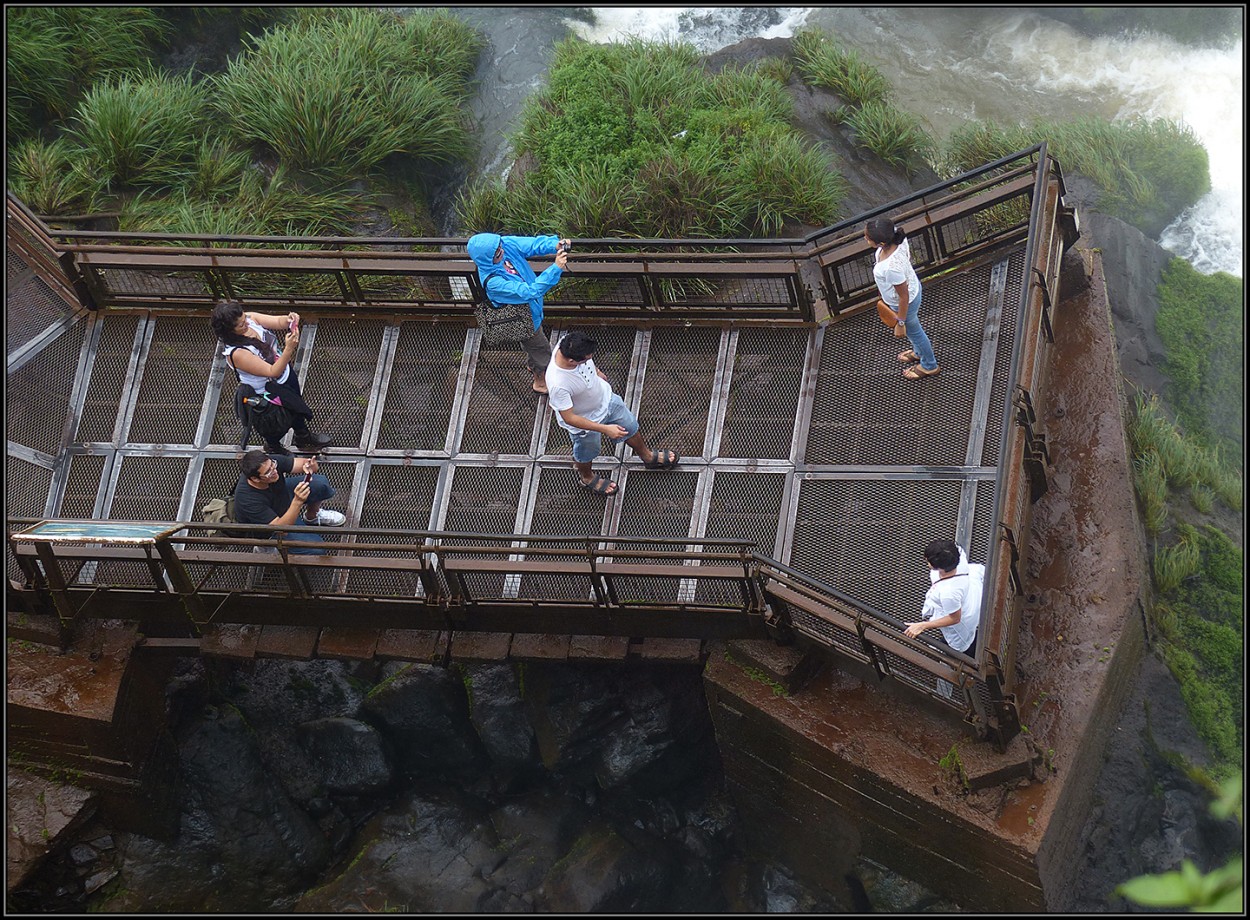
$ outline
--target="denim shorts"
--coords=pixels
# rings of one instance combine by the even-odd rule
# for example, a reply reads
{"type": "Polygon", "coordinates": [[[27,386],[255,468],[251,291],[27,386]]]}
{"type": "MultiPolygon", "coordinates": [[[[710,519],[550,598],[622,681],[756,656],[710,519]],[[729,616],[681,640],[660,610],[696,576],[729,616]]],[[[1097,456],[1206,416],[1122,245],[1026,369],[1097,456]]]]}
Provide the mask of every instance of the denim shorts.
{"type": "MultiPolygon", "coordinates": [[[[597,431],[580,430],[576,433],[570,432],[572,443],[574,461],[580,463],[591,463],[600,455],[602,435],[597,431]]],[[[606,414],[598,423],[605,425],[619,425],[628,432],[622,440],[626,440],[637,433],[639,426],[636,418],[628,409],[619,395],[613,394],[606,414]]]]}

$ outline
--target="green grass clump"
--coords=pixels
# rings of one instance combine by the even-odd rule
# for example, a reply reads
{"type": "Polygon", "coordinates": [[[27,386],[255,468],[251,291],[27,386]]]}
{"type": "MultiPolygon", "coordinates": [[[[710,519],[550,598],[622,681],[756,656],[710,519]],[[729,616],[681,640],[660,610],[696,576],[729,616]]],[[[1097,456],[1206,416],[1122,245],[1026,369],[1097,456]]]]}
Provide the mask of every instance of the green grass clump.
{"type": "Polygon", "coordinates": [[[88,210],[102,188],[100,180],[86,165],[82,158],[69,143],[61,138],[50,142],[35,140],[22,142],[10,153],[8,183],[11,191],[37,213],[46,215],[71,213],[88,210]]]}
{"type": "Polygon", "coordinates": [[[108,188],[145,186],[176,187],[186,177],[206,126],[207,95],[202,85],[193,82],[190,75],[172,76],[154,71],[124,75],[95,84],[78,104],[70,132],[90,169],[108,188]]]}
{"type": "Polygon", "coordinates": [[[1148,398],[1140,395],[1135,398],[1135,410],[1128,429],[1135,456],[1139,458],[1137,484],[1147,510],[1154,506],[1160,487],[1166,497],[1166,486],[1168,481],[1197,490],[1207,490],[1197,501],[1203,501],[1206,495],[1216,497],[1233,511],[1240,511],[1242,507],[1242,477],[1236,465],[1223,460],[1220,447],[1208,447],[1196,439],[1183,434],[1178,426],[1166,417],[1157,397],[1152,394],[1148,398]]]}
{"type": "Polygon", "coordinates": [[[1164,659],[1180,683],[1182,694],[1196,729],[1217,758],[1216,775],[1226,775],[1243,766],[1244,744],[1244,673],[1243,654],[1244,632],[1244,553],[1222,531],[1208,525],[1201,530],[1182,528],[1180,543],[1186,545],[1184,560],[1177,563],[1183,569],[1195,569],[1166,590],[1161,616],[1155,616],[1163,638],[1160,644],[1164,659]]]}
{"type": "Polygon", "coordinates": [[[456,205],[463,228],[507,228],[513,232],[536,232],[557,226],[570,235],[669,238],[775,234],[788,220],[823,225],[834,220],[843,190],[828,154],[804,142],[790,126],[792,100],[772,67],[729,68],[714,74],[706,71],[694,49],[686,45],[634,41],[602,46],[569,39],[557,45],[547,87],[527,100],[513,144],[521,161],[506,184],[487,180],[468,185],[456,205]]]}
{"type": "Polygon", "coordinates": [[[857,145],[872,151],[888,164],[899,167],[907,167],[919,160],[930,156],[934,149],[932,140],[922,126],[918,118],[899,109],[887,102],[868,102],[846,118],[844,122],[853,129],[857,145]]]}
{"type": "Polygon", "coordinates": [[[1185,259],[1175,258],[1166,266],[1158,290],[1160,305],[1155,324],[1167,352],[1165,368],[1170,379],[1170,403],[1177,407],[1178,419],[1188,432],[1227,449],[1239,467],[1243,454],[1244,402],[1244,281],[1226,273],[1200,274],[1185,259]]]}
{"type": "Polygon", "coordinates": [[[1012,127],[972,121],[953,132],[942,150],[942,172],[951,177],[1045,140],[1050,154],[1056,157],[1067,171],[1080,172],[1099,187],[1098,208],[1122,219],[1155,238],[1178,213],[1195,203],[1211,189],[1207,152],[1189,127],[1165,119],[1112,122],[1096,118],[1083,118],[1068,122],[1041,122],[1012,127]]]}
{"type": "Polygon", "coordinates": [[[1144,523],[1148,532],[1157,535],[1165,526],[1168,514],[1167,499],[1167,478],[1163,463],[1156,451],[1150,450],[1134,460],[1134,483],[1142,503],[1144,523]]]}
{"type": "Polygon", "coordinates": [[[157,9],[135,7],[81,6],[6,7],[6,133],[11,142],[32,135],[44,116],[68,116],[80,95],[92,82],[108,74],[145,65],[151,58],[151,44],[166,33],[168,25],[157,9]]]}
{"type": "Polygon", "coordinates": [[[428,163],[442,163],[464,157],[470,150],[469,136],[459,106],[480,47],[479,35],[447,13],[418,11],[404,16],[374,9],[315,9],[248,42],[247,51],[233,61],[219,83],[218,109],[235,136],[273,152],[286,166],[332,183],[357,180],[371,173],[388,155],[403,154],[428,163]]]}
{"type": "Polygon", "coordinates": [[[1160,593],[1166,594],[1178,588],[1182,581],[1197,572],[1201,564],[1198,536],[1194,528],[1188,525],[1180,525],[1178,529],[1179,541],[1173,545],[1157,548],[1153,562],[1153,567],[1156,586],[1160,593]]]}
{"type": "Polygon", "coordinates": [[[817,30],[801,30],[794,36],[793,53],[799,71],[806,83],[831,90],[844,98],[854,107],[886,102],[890,93],[890,83],[879,70],[865,60],[854,50],[845,48],[817,30]]]}

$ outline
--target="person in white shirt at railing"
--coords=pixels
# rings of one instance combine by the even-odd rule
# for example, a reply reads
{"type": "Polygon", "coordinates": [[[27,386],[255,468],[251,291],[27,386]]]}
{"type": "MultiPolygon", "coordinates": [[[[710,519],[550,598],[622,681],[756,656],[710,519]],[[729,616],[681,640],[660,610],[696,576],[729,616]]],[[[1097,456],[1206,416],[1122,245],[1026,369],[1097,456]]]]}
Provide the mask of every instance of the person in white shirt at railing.
{"type": "Polygon", "coordinates": [[[954,650],[975,658],[977,637],[976,632],[979,625],[985,566],[981,564],[970,564],[962,549],[953,540],[939,539],[931,542],[923,552],[931,568],[930,575],[932,585],[926,594],[922,610],[923,621],[906,623],[905,634],[915,639],[925,630],[940,629],[944,642],[954,650]]]}
{"type": "Polygon", "coordinates": [[[883,304],[894,314],[894,334],[896,338],[907,338],[911,347],[898,355],[898,361],[910,365],[902,372],[905,378],[915,380],[938,374],[940,370],[930,340],[920,324],[918,316],[922,300],[922,287],[911,261],[909,242],[904,231],[889,218],[879,217],[866,222],[864,238],[875,247],[873,274],[883,304]]]}

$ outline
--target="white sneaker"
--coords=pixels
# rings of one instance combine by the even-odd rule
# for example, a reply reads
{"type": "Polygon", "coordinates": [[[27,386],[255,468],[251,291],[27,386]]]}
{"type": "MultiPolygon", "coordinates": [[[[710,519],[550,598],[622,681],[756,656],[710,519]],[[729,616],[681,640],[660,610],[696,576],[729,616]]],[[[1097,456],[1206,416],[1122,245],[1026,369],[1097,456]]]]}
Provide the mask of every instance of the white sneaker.
{"type": "Polygon", "coordinates": [[[346,518],[344,514],[330,509],[321,508],[318,512],[316,519],[312,520],[305,515],[303,519],[304,524],[310,526],[315,525],[333,527],[342,526],[345,524],[346,518]]]}

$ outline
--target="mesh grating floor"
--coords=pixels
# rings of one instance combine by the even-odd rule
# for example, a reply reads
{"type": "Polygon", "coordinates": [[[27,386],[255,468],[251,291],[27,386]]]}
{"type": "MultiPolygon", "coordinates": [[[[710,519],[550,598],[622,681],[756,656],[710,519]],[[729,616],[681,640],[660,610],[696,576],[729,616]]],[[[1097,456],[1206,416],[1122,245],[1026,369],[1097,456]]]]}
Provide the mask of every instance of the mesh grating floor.
{"type": "MultiPolygon", "coordinates": [[[[1023,251],[1018,248],[1000,268],[987,264],[927,281],[920,315],[943,368],[939,378],[906,382],[895,356],[904,347],[868,312],[816,330],[759,326],[717,326],[589,324],[583,327],[599,344],[595,363],[636,412],[647,444],[683,454],[679,470],[646,471],[627,447],[595,462],[624,488],[619,498],[605,500],[582,489],[569,465],[570,443],[544,399],[535,396],[520,348],[486,348],[462,325],[387,317],[356,319],[309,315],[297,364],[316,415],[313,427],[335,438],[324,467],[339,492],[330,504],[363,527],[552,535],[751,539],[760,550],[888,614],[915,611],[928,583],[920,548],[936,536],[967,538],[974,559],[983,560],[993,538],[994,484],[1015,318],[1023,279],[1023,251]],[[992,286],[998,283],[1002,310],[992,352],[984,349],[992,286]],[[969,438],[980,413],[982,439],[969,438]]],[[[65,311],[41,321],[60,330],[8,376],[8,432],[11,462],[9,511],[40,515],[53,490],[61,517],[88,516],[101,501],[112,519],[171,520],[234,488],[239,427],[233,415],[234,376],[217,364],[206,318],[125,310],[64,325],[65,311]],[[74,398],[81,402],[80,421],[68,446],[60,441],[74,398]],[[114,456],[114,431],[124,433],[114,456]]],[[[512,580],[484,575],[472,591],[588,599],[584,583],[534,572],[512,580]]],[[[420,592],[415,573],[351,571],[343,585],[351,593],[409,596],[420,592]]],[[[671,596],[708,603],[729,598],[735,587],[693,577],[672,582],[671,596]]],[[[168,274],[171,295],[203,283],[197,276],[168,274]]],[[[634,587],[622,577],[615,586],[624,599],[634,587]]]]}

